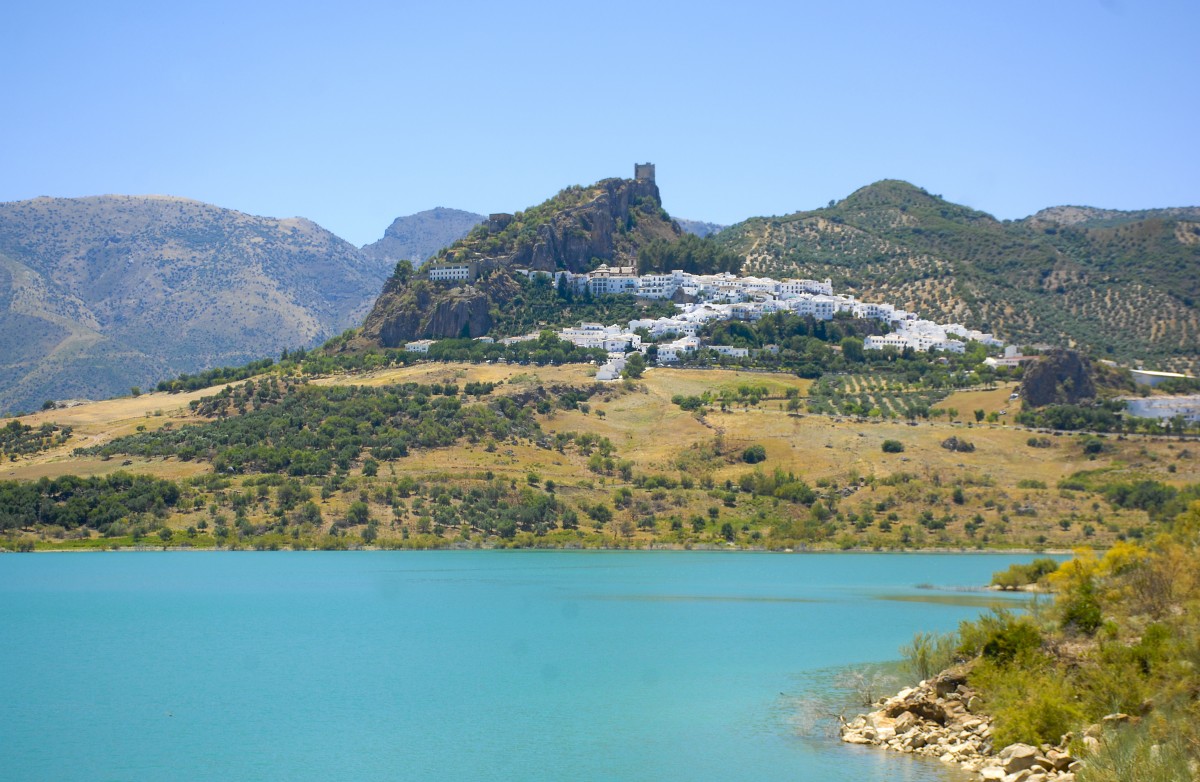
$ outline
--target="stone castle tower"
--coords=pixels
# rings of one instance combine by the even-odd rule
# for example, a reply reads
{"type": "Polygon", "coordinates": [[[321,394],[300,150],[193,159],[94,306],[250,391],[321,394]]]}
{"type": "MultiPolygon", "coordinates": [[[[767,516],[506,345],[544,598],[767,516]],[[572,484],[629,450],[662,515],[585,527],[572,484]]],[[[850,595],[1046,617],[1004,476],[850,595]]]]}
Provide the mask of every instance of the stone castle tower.
{"type": "Polygon", "coordinates": [[[642,164],[635,164],[635,180],[647,180],[651,182],[655,182],[655,167],[653,163],[646,163],[642,164]]]}

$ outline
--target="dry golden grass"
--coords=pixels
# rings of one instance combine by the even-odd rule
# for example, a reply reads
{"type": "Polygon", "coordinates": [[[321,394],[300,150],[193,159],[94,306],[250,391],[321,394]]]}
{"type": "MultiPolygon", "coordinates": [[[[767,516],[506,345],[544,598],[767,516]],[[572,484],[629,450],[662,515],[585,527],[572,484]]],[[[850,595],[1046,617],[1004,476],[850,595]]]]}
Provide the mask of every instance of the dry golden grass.
{"type": "Polygon", "coordinates": [[[1010,401],[1010,396],[1017,388],[1017,383],[1005,383],[993,390],[955,392],[935,406],[944,409],[957,409],[959,413],[958,419],[964,421],[973,420],[973,410],[982,409],[985,414],[1007,410],[1009,416],[1016,415],[1021,409],[1020,399],[1010,401]]]}
{"type": "Polygon", "coordinates": [[[368,386],[377,386],[407,382],[430,383],[456,382],[461,385],[467,382],[508,383],[516,378],[514,385],[525,385],[542,383],[557,383],[578,384],[588,382],[595,373],[595,367],[588,365],[573,365],[554,367],[523,366],[514,364],[444,364],[423,363],[402,367],[391,367],[370,372],[330,376],[317,379],[314,383],[324,385],[354,384],[368,386]]]}
{"type": "Polygon", "coordinates": [[[56,477],[69,474],[98,475],[128,469],[164,477],[178,478],[207,471],[208,465],[170,461],[131,460],[132,464],[123,466],[124,459],[103,460],[96,458],[71,456],[74,449],[102,444],[118,437],[134,433],[141,427],[147,430],[157,429],[169,421],[177,425],[196,419],[190,416],[188,405],[191,401],[213,393],[216,389],[211,388],[187,393],[171,394],[160,392],[87,403],[64,409],[42,411],[20,418],[22,423],[36,427],[48,422],[72,427],[72,435],[64,445],[35,455],[8,462],[0,462],[0,479],[35,480],[42,477],[56,477]]]}
{"type": "MultiPolygon", "coordinates": [[[[613,383],[590,400],[587,412],[558,410],[540,418],[546,432],[594,433],[612,440],[619,460],[633,461],[633,473],[689,477],[697,486],[654,499],[654,511],[662,518],[702,515],[720,502],[703,488],[706,481],[718,489],[754,469],[739,458],[748,445],[762,444],[769,458],[758,467],[795,473],[824,492],[841,491],[838,507],[847,512],[872,509],[878,521],[887,514],[873,506],[890,502],[898,526],[915,527],[919,514],[931,512],[951,520],[943,537],[918,530],[916,544],[969,543],[963,524],[977,516],[991,540],[1067,547],[1082,541],[1085,524],[1094,530],[1087,542],[1110,543],[1119,531],[1147,523],[1144,512],[1113,510],[1094,494],[1057,490],[1058,481],[1084,470],[1100,470],[1112,479],[1160,479],[1177,485],[1200,482],[1200,446],[1143,438],[1106,438],[1111,450],[1092,459],[1084,454],[1078,436],[1051,436],[1052,448],[1030,448],[1031,431],[1006,425],[1013,412],[1006,389],[956,393],[939,406],[958,408],[960,420],[971,420],[970,411],[1011,409],[1001,425],[953,424],[943,419],[912,426],[904,422],[860,422],[786,411],[784,396],[792,387],[805,394],[810,382],[785,375],[729,371],[654,369],[636,384],[613,383]],[[755,407],[711,411],[701,417],[671,403],[672,396],[735,390],[741,384],[767,385],[773,396],[755,407]],[[953,452],[940,445],[952,435],[975,444],[975,452],[953,452]],[[883,440],[900,440],[904,453],[882,453],[883,440]],[[901,472],[912,478],[893,486],[886,481],[901,472]],[[961,487],[962,503],[951,500],[953,487],[961,487]]],[[[362,477],[359,470],[352,472],[358,487],[352,496],[335,496],[320,503],[327,520],[342,514],[359,489],[384,486],[404,475],[421,481],[478,481],[486,473],[524,486],[533,472],[541,485],[554,481],[557,497],[576,507],[610,501],[614,489],[631,485],[616,474],[597,474],[573,447],[563,453],[527,442],[465,444],[426,451],[381,466],[375,479],[362,477]]],[[[169,460],[73,458],[72,448],[147,428],[188,422],[188,402],[215,390],[173,395],[147,394],[26,417],[29,424],[53,421],[76,428],[66,447],[0,467],[0,478],[33,479],[72,473],[92,476],[122,469],[178,479],[210,468],[204,463],[169,460]]],[[[593,383],[594,367],[423,364],[314,381],[322,384],[354,383],[373,386],[400,382],[498,382],[497,394],[543,386],[593,383]]],[[[807,515],[806,507],[739,499],[735,508],[720,508],[721,521],[752,522],[751,515],[765,511],[797,518],[807,515]]],[[[392,510],[373,497],[372,514],[386,522],[382,534],[394,533],[392,510]]],[[[201,518],[200,511],[175,515],[167,523],[181,529],[201,518]]],[[[399,524],[412,524],[413,515],[397,517],[399,524]]],[[[651,495],[637,489],[637,498],[652,501],[651,495]]],[[[649,533],[637,533],[633,540],[648,540],[649,533]]]]}

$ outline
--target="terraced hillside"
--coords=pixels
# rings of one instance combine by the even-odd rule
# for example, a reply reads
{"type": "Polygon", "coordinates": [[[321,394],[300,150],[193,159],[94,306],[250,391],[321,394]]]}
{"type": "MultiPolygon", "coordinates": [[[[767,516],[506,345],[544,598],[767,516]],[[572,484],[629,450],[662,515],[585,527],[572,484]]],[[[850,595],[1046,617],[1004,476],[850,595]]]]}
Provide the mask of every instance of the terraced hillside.
{"type": "Polygon", "coordinates": [[[364,257],[357,249],[308,220],[257,217],[186,199],[160,196],[104,196],[74,199],[43,198],[0,204],[0,411],[37,408],[47,399],[110,397],[179,373],[244,362],[318,341],[359,322],[393,266],[364,257]]]}
{"type": "Polygon", "coordinates": [[[866,299],[887,301],[944,321],[955,321],[994,332],[1008,341],[1076,346],[1093,353],[1129,361],[1142,360],[1156,368],[1196,370],[1200,362],[1200,207],[1122,212],[1081,207],[1056,207],[1019,221],[1000,221],[989,215],[942,199],[906,182],[885,180],[861,189],[830,207],[778,217],[754,218],[723,230],[715,240],[745,256],[744,273],[832,278],[836,287],[866,299]]]}

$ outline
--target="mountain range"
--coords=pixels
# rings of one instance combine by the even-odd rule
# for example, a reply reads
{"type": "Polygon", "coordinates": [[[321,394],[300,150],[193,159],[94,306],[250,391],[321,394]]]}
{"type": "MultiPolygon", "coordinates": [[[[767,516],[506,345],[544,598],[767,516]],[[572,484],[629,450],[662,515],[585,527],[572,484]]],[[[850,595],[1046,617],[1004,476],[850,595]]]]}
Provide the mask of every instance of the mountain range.
{"type": "Polygon", "coordinates": [[[310,221],[258,217],[186,199],[156,196],[102,196],[76,199],[43,198],[0,204],[0,410],[31,409],[51,399],[110,397],[179,373],[245,362],[318,341],[360,322],[391,268],[310,221]]]}
{"type": "Polygon", "coordinates": [[[742,273],[832,278],[837,289],[919,311],[922,315],[993,331],[1008,341],[1076,346],[1098,355],[1160,368],[1196,370],[1200,346],[1200,207],[1122,211],[1076,206],[1051,207],[1021,220],[1003,221],[896,180],[876,182],[825,208],[751,219],[729,227],[669,217],[653,182],[613,179],[585,187],[573,186],[501,225],[469,212],[441,207],[394,220],[380,240],[358,249],[309,220],[259,217],[191,200],[164,196],[103,196],[70,199],[42,198],[0,204],[0,411],[29,410],[46,400],[117,395],[175,374],[240,363],[315,344],[365,320],[364,337],[381,344],[421,335],[489,331],[504,297],[516,294],[511,266],[581,271],[601,261],[629,265],[652,243],[657,256],[688,232],[744,259],[742,273]],[[419,305],[410,281],[393,277],[397,261],[433,258],[478,260],[501,274],[477,285],[457,286],[453,298],[428,297],[419,305]]]}

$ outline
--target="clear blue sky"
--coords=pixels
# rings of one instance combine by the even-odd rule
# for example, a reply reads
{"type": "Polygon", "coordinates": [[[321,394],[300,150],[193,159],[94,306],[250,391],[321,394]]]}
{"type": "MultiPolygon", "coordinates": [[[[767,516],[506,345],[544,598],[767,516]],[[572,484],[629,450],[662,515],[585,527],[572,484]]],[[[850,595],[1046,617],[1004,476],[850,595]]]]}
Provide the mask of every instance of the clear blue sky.
{"type": "Polygon", "coordinates": [[[169,193],[262,215],[309,217],[358,245],[376,239],[395,216],[441,205],[481,212],[516,210],[543,200],[565,185],[631,174],[634,161],[654,161],[665,206],[674,215],[720,222],[816,207],[881,178],[902,178],[1005,219],[1064,203],[1126,208],[1200,204],[1200,105],[1195,92],[1200,69],[1200,3],[1121,0],[977,2],[819,2],[390,3],[52,2],[7,4],[0,47],[0,200],[107,193],[169,193]]]}

